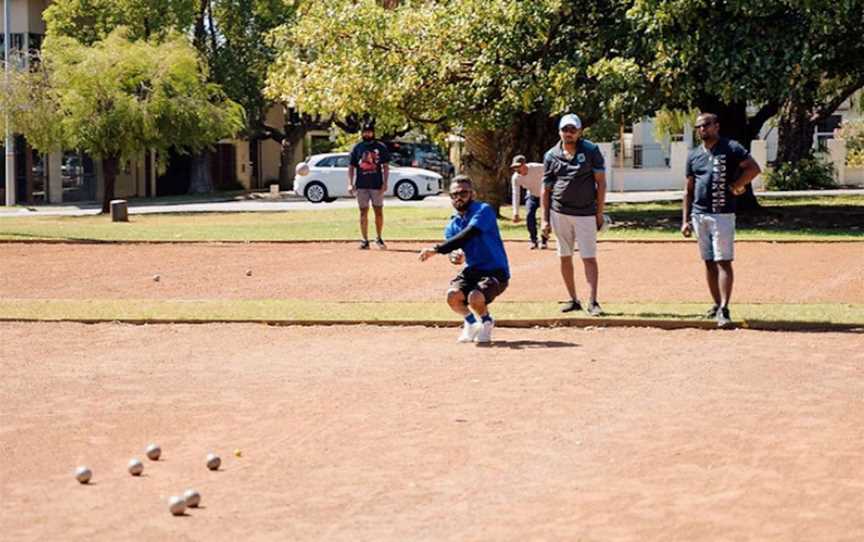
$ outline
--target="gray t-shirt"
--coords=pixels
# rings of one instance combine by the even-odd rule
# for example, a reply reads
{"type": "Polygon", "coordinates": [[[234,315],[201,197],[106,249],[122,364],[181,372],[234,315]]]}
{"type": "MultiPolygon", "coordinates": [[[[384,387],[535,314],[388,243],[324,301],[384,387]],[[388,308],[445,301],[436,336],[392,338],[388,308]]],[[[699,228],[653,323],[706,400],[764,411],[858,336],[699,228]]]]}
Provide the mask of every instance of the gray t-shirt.
{"type": "Polygon", "coordinates": [[[560,142],[546,152],[544,159],[544,172],[543,181],[547,188],[551,190],[551,209],[559,213],[574,216],[591,216],[597,213],[597,190],[594,172],[605,173],[605,162],[598,146],[589,140],[579,139],[575,154],[571,157],[566,156],[563,147],[560,142]]]}

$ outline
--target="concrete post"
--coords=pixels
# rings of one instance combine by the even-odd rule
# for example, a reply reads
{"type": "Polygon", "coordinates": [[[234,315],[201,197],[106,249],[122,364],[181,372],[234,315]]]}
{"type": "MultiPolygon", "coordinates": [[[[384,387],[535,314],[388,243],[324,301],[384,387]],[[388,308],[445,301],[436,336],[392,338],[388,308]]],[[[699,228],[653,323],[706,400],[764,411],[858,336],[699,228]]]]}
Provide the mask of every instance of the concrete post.
{"type": "Polygon", "coordinates": [[[62,166],[62,152],[52,152],[47,157],[48,191],[49,199],[49,203],[62,203],[63,199],[62,166]]]}
{"type": "Polygon", "coordinates": [[[692,124],[689,120],[685,120],[683,128],[683,141],[687,146],[688,149],[692,149],[694,145],[693,135],[694,129],[692,124]]]}
{"type": "Polygon", "coordinates": [[[670,161],[670,170],[669,174],[680,187],[684,187],[686,172],[686,163],[688,155],[688,148],[687,143],[682,141],[682,142],[671,142],[670,161]]]}
{"type": "MultiPolygon", "coordinates": [[[[763,172],[767,172],[767,160],[768,152],[767,141],[762,139],[756,139],[751,142],[751,155],[754,160],[759,165],[763,172]]],[[[764,175],[759,174],[751,183],[754,191],[764,190],[764,175]]]]}
{"type": "Polygon", "coordinates": [[[611,191],[615,189],[614,172],[613,167],[614,154],[613,145],[610,141],[605,143],[597,143],[604,158],[607,191],[611,191]]]}
{"type": "Polygon", "coordinates": [[[827,142],[828,151],[835,170],[835,181],[841,185],[846,185],[846,167],[847,149],[845,140],[837,139],[829,139],[827,142]]]}

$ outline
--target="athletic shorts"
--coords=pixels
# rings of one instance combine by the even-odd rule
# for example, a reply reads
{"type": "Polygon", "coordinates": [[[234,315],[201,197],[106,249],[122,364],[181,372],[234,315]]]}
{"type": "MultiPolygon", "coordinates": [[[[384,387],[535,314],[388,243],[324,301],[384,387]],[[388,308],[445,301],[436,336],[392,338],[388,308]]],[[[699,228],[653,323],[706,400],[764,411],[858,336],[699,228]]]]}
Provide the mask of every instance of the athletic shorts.
{"type": "Polygon", "coordinates": [[[358,188],[355,192],[359,207],[363,209],[369,208],[370,204],[374,207],[383,207],[383,190],[379,189],[370,189],[358,188]]]}
{"type": "Polygon", "coordinates": [[[722,214],[692,214],[692,227],[697,239],[700,252],[702,259],[706,261],[734,261],[735,213],[724,213],[722,214]]]}
{"type": "Polygon", "coordinates": [[[596,216],[573,216],[551,211],[550,216],[550,223],[557,239],[557,252],[560,257],[572,256],[577,246],[581,259],[595,258],[597,251],[597,231],[596,216]]]}
{"type": "Polygon", "coordinates": [[[466,299],[471,291],[477,290],[483,293],[486,303],[489,304],[497,297],[506,290],[509,282],[506,274],[502,271],[473,271],[466,267],[455,277],[450,281],[450,290],[459,290],[465,295],[466,299]]]}

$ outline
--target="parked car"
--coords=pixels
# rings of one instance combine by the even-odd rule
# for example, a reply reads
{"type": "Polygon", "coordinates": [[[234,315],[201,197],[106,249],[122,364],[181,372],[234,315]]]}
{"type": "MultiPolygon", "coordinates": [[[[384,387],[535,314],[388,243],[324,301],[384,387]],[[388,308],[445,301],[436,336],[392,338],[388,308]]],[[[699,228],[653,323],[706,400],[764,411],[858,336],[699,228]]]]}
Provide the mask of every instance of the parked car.
{"type": "MultiPolygon", "coordinates": [[[[296,166],[295,171],[294,190],[297,195],[303,196],[309,201],[315,203],[332,200],[349,195],[347,173],[350,157],[349,153],[329,153],[311,156],[296,166]]],[[[440,193],[442,189],[442,176],[429,170],[412,167],[402,167],[391,164],[388,183],[388,190],[385,195],[392,195],[404,201],[422,198],[440,193]]]]}
{"type": "Polygon", "coordinates": [[[387,147],[391,154],[393,164],[406,167],[417,167],[434,171],[440,174],[445,179],[450,179],[454,175],[455,169],[453,165],[438,146],[430,143],[419,143],[396,141],[385,141],[387,147]]]}

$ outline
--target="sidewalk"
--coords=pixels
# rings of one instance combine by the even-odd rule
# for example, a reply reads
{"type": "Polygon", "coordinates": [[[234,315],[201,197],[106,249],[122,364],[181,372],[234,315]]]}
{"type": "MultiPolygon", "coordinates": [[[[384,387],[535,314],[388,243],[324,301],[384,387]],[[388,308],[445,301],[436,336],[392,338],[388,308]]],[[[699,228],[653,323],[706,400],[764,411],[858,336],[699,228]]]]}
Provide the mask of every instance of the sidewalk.
{"type": "MultiPolygon", "coordinates": [[[[313,204],[289,192],[282,192],[278,200],[257,192],[251,198],[247,195],[219,194],[197,198],[188,196],[150,199],[137,198],[129,200],[129,214],[140,214],[218,212],[260,212],[328,210],[357,207],[352,198],[343,198],[331,203],[313,204]]],[[[100,204],[91,202],[73,205],[68,204],[35,206],[0,207],[0,217],[51,216],[82,216],[99,214],[100,204]]],[[[671,201],[680,201],[684,195],[682,190],[668,191],[622,192],[607,192],[606,201],[610,203],[637,203],[671,201]]],[[[864,189],[824,190],[773,192],[757,192],[757,197],[765,199],[817,196],[854,195],[864,196],[864,189]]],[[[450,208],[450,199],[445,195],[437,195],[418,201],[401,201],[395,198],[387,198],[386,207],[397,207],[450,208]]]]}

